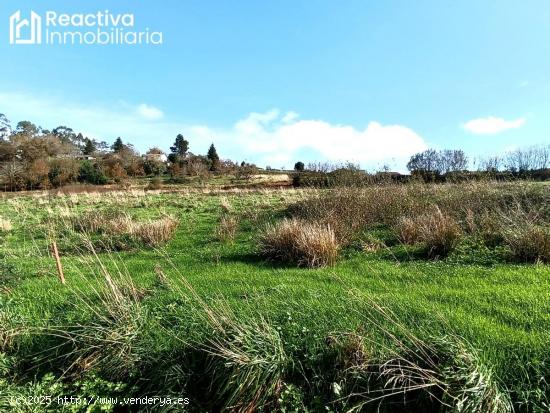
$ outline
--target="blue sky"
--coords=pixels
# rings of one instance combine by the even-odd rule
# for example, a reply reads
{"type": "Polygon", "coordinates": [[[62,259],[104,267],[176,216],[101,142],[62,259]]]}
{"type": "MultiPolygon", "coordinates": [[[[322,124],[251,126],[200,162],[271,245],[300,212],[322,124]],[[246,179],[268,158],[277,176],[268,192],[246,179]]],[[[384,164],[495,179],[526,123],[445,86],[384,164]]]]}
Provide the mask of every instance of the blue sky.
{"type": "Polygon", "coordinates": [[[386,164],[400,170],[411,154],[427,147],[464,149],[472,157],[490,153],[499,153],[513,147],[550,143],[550,5],[547,0],[517,2],[508,0],[416,1],[205,1],[73,1],[23,0],[16,3],[4,1],[0,6],[0,18],[5,22],[0,44],[4,64],[0,68],[0,113],[5,113],[13,123],[27,118],[48,129],[63,124],[94,137],[112,142],[117,136],[134,143],[141,152],[154,145],[167,149],[179,132],[189,138],[194,153],[204,153],[211,142],[215,143],[221,156],[275,167],[292,166],[295,161],[351,160],[370,168],[386,164]],[[8,39],[8,17],[19,8],[23,12],[93,13],[107,9],[112,13],[134,13],[136,27],[163,31],[162,46],[10,45],[8,39]]]}

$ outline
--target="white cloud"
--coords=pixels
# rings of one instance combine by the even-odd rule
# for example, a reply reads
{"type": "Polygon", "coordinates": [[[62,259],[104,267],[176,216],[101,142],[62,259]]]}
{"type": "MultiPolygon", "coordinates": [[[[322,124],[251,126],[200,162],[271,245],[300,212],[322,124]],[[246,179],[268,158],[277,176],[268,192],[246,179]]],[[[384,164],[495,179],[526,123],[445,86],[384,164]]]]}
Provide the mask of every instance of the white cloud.
{"type": "Polygon", "coordinates": [[[372,120],[364,130],[359,130],[351,126],[343,125],[334,125],[321,120],[289,120],[286,115],[281,118],[274,118],[267,122],[259,122],[257,114],[252,114],[238,122],[233,130],[228,131],[228,135],[241,146],[248,153],[254,153],[265,162],[275,159],[279,162],[285,160],[296,160],[299,155],[307,151],[315,151],[323,160],[360,162],[364,165],[391,159],[402,160],[407,158],[414,153],[426,149],[426,145],[423,139],[411,129],[400,125],[382,125],[372,120]]]}
{"type": "Polygon", "coordinates": [[[487,135],[494,135],[511,129],[515,129],[519,128],[525,124],[526,120],[525,118],[520,118],[513,120],[507,120],[506,119],[491,116],[484,118],[479,118],[468,121],[463,125],[464,129],[474,134],[487,135]]]}
{"type": "Polygon", "coordinates": [[[295,120],[299,117],[298,113],[292,111],[288,111],[283,117],[281,121],[284,123],[289,123],[295,120]]]}
{"type": "Polygon", "coordinates": [[[164,115],[162,111],[159,109],[153,106],[148,105],[144,103],[141,103],[137,108],[137,113],[142,117],[145,119],[150,120],[157,120],[161,119],[164,115]]]}
{"type": "MultiPolygon", "coordinates": [[[[424,139],[411,129],[401,125],[383,125],[372,120],[363,130],[347,125],[332,124],[323,120],[301,119],[293,112],[281,113],[277,108],[261,113],[251,113],[228,127],[216,128],[208,125],[162,120],[154,116],[143,116],[142,111],[136,111],[134,106],[121,102],[108,107],[84,106],[58,99],[0,92],[0,106],[12,120],[29,120],[50,129],[58,125],[67,125],[87,136],[111,142],[119,135],[126,142],[134,143],[138,150],[143,152],[152,146],[169,147],[178,133],[182,133],[190,142],[190,149],[195,153],[204,153],[213,141],[222,157],[239,161],[244,159],[262,166],[269,165],[276,167],[284,166],[291,167],[295,161],[346,161],[359,162],[364,167],[371,167],[386,163],[397,170],[404,170],[404,166],[411,155],[427,148],[424,139]]],[[[149,109],[153,107],[145,105],[149,109]]]]}

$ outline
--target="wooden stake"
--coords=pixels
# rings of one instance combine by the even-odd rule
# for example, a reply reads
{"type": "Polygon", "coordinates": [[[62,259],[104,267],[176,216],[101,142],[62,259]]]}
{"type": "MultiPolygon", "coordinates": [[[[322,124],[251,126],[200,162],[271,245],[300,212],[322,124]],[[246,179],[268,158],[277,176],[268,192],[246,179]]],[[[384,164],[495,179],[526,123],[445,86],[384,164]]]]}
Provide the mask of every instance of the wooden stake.
{"type": "Polygon", "coordinates": [[[57,246],[55,241],[52,241],[52,250],[54,257],[56,261],[57,270],[60,280],[61,284],[65,284],[65,278],[63,272],[62,266],[58,251],[57,246]]]}

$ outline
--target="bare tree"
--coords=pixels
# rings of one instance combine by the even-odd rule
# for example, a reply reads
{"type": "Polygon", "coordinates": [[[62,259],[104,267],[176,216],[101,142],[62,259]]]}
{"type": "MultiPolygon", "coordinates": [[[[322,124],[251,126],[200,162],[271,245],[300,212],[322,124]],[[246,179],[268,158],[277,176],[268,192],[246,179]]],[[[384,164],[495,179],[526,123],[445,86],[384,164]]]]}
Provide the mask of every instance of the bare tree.
{"type": "Polygon", "coordinates": [[[439,153],[439,165],[437,169],[441,173],[445,173],[462,171],[467,169],[468,165],[468,158],[465,153],[461,150],[444,150],[439,153]]]}
{"type": "Polygon", "coordinates": [[[425,151],[414,155],[413,155],[408,162],[407,167],[411,172],[419,171],[431,173],[436,172],[441,172],[441,165],[442,165],[440,153],[433,149],[429,149],[425,151]]]}
{"type": "Polygon", "coordinates": [[[503,163],[503,159],[500,156],[496,155],[495,156],[485,157],[487,158],[482,158],[478,160],[478,170],[480,171],[491,172],[495,172],[499,171],[502,167],[503,163]]]}
{"type": "Polygon", "coordinates": [[[24,172],[25,170],[23,166],[20,162],[13,161],[4,163],[0,168],[0,181],[5,191],[14,191],[18,190],[22,188],[24,184],[24,172]]]}
{"type": "Polygon", "coordinates": [[[536,168],[537,160],[536,161],[537,156],[536,151],[533,146],[525,149],[520,148],[507,152],[505,156],[505,165],[508,170],[512,172],[525,172],[536,168]]]}

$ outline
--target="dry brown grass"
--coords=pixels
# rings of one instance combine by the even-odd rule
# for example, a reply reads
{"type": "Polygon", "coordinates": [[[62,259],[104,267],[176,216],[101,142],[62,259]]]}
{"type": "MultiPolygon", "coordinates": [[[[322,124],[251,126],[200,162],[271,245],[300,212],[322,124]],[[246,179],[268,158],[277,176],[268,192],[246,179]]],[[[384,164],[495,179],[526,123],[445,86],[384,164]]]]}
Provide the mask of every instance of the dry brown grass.
{"type": "Polygon", "coordinates": [[[395,228],[400,240],[405,244],[412,244],[421,243],[425,245],[428,255],[433,258],[446,256],[456,245],[462,234],[461,228],[456,220],[449,215],[442,213],[438,207],[435,207],[432,212],[412,217],[403,217],[398,223],[395,228]]]}
{"type": "Polygon", "coordinates": [[[425,202],[421,197],[412,196],[413,192],[422,193],[422,187],[415,188],[404,186],[376,186],[368,188],[343,188],[331,190],[320,190],[311,192],[308,197],[290,206],[289,211],[292,216],[312,222],[318,221],[327,223],[334,231],[339,242],[343,244],[348,244],[361,232],[368,227],[377,224],[385,224],[390,225],[396,222],[403,214],[423,210],[425,202]]]}
{"type": "Polygon", "coordinates": [[[159,246],[169,241],[177,228],[178,222],[176,218],[170,215],[163,216],[159,218],[141,222],[135,220],[126,213],[119,212],[97,211],[92,211],[84,215],[72,218],[72,222],[73,226],[77,231],[87,233],[98,233],[117,236],[118,235],[128,235],[142,244],[153,247],[159,246]]]}
{"type": "Polygon", "coordinates": [[[224,196],[221,196],[220,199],[220,207],[223,213],[230,213],[232,210],[232,206],[228,199],[224,196]]]}
{"type": "Polygon", "coordinates": [[[216,229],[216,238],[221,241],[227,242],[228,241],[233,241],[235,238],[239,223],[236,217],[231,215],[223,215],[220,220],[216,229]]]}
{"type": "Polygon", "coordinates": [[[13,228],[13,226],[10,220],[6,218],[4,218],[0,216],[0,232],[10,232],[13,228]]]}
{"type": "Polygon", "coordinates": [[[339,243],[346,246],[358,240],[363,244],[366,231],[378,227],[393,228],[399,239],[406,244],[424,243],[430,257],[444,256],[452,250],[463,234],[479,238],[489,247],[507,245],[514,251],[515,259],[546,260],[545,228],[550,225],[550,192],[546,186],[526,183],[471,182],[460,184],[425,185],[416,183],[405,185],[382,184],[359,188],[339,188],[327,190],[311,190],[301,199],[287,209],[291,217],[311,222],[326,222],[333,230],[339,243]],[[531,223],[536,226],[529,229],[528,234],[525,230],[531,223]],[[529,242],[531,251],[526,247],[529,242]]]}
{"type": "Polygon", "coordinates": [[[534,262],[550,262],[550,228],[530,223],[524,223],[507,229],[502,232],[503,237],[506,243],[510,247],[513,258],[519,261],[534,262]]]}
{"type": "Polygon", "coordinates": [[[337,258],[340,247],[336,239],[334,232],[329,225],[307,222],[296,219],[286,219],[274,225],[267,226],[260,236],[259,244],[262,255],[274,260],[291,263],[301,266],[312,268],[330,265],[334,264],[337,258]]]}
{"type": "Polygon", "coordinates": [[[140,223],[136,223],[130,227],[130,234],[138,239],[147,246],[158,246],[164,244],[170,240],[177,228],[178,222],[173,216],[167,216],[158,219],[140,223]]]}

